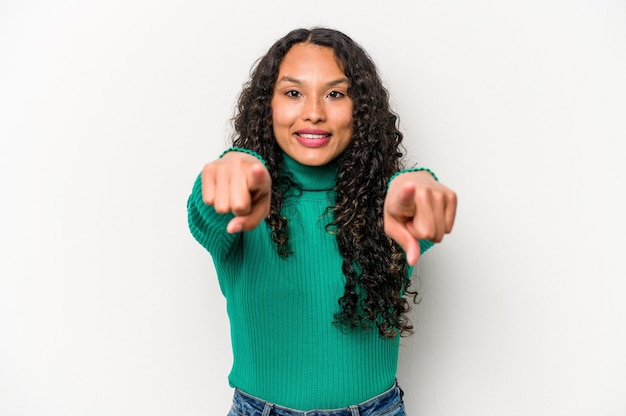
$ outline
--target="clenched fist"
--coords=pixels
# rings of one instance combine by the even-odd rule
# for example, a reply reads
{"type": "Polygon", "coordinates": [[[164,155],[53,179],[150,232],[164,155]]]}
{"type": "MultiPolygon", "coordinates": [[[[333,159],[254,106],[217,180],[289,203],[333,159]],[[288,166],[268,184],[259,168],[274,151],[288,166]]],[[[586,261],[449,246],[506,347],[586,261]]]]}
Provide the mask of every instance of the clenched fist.
{"type": "Polygon", "coordinates": [[[445,233],[451,233],[456,213],[457,197],[453,191],[436,181],[430,173],[422,171],[402,173],[391,182],[384,204],[384,223],[385,233],[394,240],[404,249],[409,264],[414,265],[418,262],[420,252],[417,240],[429,240],[436,243],[441,241],[445,233]]]}
{"type": "Polygon", "coordinates": [[[219,159],[204,166],[201,175],[203,200],[205,204],[213,206],[216,212],[223,214],[231,212],[236,216],[227,224],[227,232],[232,233],[251,230],[258,226],[269,213],[271,192],[271,179],[269,173],[261,161],[255,157],[243,152],[232,151],[227,153],[219,159]]]}

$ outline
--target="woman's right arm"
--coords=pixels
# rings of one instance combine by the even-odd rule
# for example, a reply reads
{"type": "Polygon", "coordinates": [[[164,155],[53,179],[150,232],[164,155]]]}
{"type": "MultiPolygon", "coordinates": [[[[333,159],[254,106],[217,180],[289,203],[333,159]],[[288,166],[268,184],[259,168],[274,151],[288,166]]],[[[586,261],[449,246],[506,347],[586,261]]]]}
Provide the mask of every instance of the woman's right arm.
{"type": "Polygon", "coordinates": [[[240,151],[231,151],[226,153],[219,159],[206,165],[198,177],[188,200],[188,218],[190,230],[195,239],[213,255],[223,256],[228,254],[238,237],[239,232],[253,230],[269,213],[271,190],[271,181],[269,173],[262,162],[256,157],[240,151]]]}

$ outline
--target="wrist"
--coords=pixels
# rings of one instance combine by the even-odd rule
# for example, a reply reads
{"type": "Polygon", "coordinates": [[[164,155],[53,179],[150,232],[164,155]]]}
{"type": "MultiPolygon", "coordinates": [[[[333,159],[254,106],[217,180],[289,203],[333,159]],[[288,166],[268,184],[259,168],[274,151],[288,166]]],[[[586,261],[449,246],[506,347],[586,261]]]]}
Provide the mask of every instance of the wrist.
{"type": "Polygon", "coordinates": [[[405,173],[418,172],[426,172],[430,174],[436,181],[440,181],[439,180],[435,173],[431,170],[427,168],[423,167],[413,167],[415,168],[410,168],[401,170],[397,172],[393,175],[390,178],[387,184],[387,188],[388,190],[393,180],[400,175],[405,173]]]}
{"type": "Polygon", "coordinates": [[[219,158],[221,158],[225,155],[230,152],[239,152],[248,154],[255,157],[256,158],[267,168],[267,163],[263,157],[259,154],[251,150],[245,148],[237,147],[230,147],[224,151],[220,154],[219,158]]]}

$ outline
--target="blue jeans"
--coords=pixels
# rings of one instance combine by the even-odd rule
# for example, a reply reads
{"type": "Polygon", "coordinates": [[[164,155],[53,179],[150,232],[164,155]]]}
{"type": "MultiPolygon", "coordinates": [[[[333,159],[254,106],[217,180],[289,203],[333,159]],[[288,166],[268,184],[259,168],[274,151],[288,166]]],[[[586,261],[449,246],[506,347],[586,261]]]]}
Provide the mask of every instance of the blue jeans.
{"type": "Polygon", "coordinates": [[[405,416],[404,404],[402,400],[403,392],[396,383],[392,388],[377,396],[362,403],[344,408],[328,410],[310,410],[305,412],[291,409],[270,403],[264,401],[251,396],[237,389],[235,390],[232,407],[227,416],[343,416],[405,416]]]}

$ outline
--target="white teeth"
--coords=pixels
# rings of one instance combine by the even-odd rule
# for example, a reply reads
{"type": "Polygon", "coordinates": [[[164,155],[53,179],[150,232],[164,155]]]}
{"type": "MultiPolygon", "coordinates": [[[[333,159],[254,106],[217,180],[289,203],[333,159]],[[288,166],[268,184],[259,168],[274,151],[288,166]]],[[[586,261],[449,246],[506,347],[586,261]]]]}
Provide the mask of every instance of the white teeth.
{"type": "Polygon", "coordinates": [[[327,135],[308,134],[301,134],[299,135],[303,138],[310,139],[319,139],[327,137],[327,135]]]}

